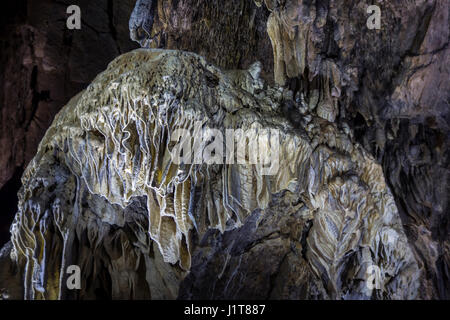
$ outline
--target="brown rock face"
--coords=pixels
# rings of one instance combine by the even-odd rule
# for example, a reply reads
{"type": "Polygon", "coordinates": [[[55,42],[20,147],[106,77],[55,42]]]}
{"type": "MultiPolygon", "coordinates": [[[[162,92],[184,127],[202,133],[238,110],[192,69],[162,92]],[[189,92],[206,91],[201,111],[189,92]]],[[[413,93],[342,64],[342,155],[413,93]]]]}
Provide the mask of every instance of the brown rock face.
{"type": "Polygon", "coordinates": [[[140,3],[148,3],[149,12],[141,12],[141,16],[136,16],[135,20],[130,22],[130,29],[135,25],[137,32],[143,21],[141,19],[145,16],[152,16],[151,32],[140,31],[146,40],[140,43],[147,47],[183,50],[197,53],[205,57],[212,63],[226,69],[246,69],[257,60],[263,64],[262,77],[266,79],[273,79],[273,64],[272,49],[266,28],[266,23],[269,12],[264,8],[259,8],[253,1],[243,0],[230,0],[226,1],[214,0],[207,1],[185,0],[151,1],[145,0],[140,3]]]}

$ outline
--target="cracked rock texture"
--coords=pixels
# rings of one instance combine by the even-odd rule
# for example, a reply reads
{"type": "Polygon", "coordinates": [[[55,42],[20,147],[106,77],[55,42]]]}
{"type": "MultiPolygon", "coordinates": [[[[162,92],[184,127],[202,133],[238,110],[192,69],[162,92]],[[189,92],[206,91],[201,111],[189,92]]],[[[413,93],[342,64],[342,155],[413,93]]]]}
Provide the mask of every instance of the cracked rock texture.
{"type": "MultiPolygon", "coordinates": [[[[103,62],[132,47],[120,45],[128,25],[130,37],[146,48],[178,49],[194,52],[201,56],[175,51],[134,51],[117,59],[59,113],[23,177],[18,211],[12,229],[12,241],[0,252],[0,293],[3,297],[48,298],[188,298],[395,299],[450,299],[448,199],[449,75],[449,1],[442,0],[357,1],[275,0],[138,0],[129,22],[120,9],[109,30],[98,29],[96,15],[86,20],[87,28],[115,35],[111,50],[96,50],[96,57],[103,62]],[[220,130],[233,127],[281,130],[280,171],[274,176],[262,176],[256,166],[176,166],[168,160],[167,134],[180,126],[195,132],[195,119],[220,130]],[[64,266],[74,263],[83,267],[83,290],[74,292],[65,288],[64,266]],[[373,3],[381,7],[381,30],[368,30],[366,8],[373,3]],[[373,264],[381,271],[381,289],[368,289],[368,269],[373,264]]],[[[30,159],[41,136],[30,134],[30,149],[20,144],[8,159],[19,159],[18,164],[1,166],[2,174],[16,185],[21,172],[13,169],[26,163],[21,150],[30,150],[30,159]]],[[[80,63],[74,74],[75,83],[88,83],[103,67],[98,64],[80,63]]],[[[19,104],[33,120],[32,101],[47,101],[45,89],[35,89],[19,104]]],[[[111,8],[134,6],[101,0],[111,18],[111,8]]],[[[26,85],[17,78],[18,87],[29,88],[34,70],[29,68],[26,85]]],[[[33,41],[25,37],[19,47],[28,48],[33,41]]],[[[66,101],[55,99],[53,113],[66,101]]],[[[78,89],[72,86],[65,97],[72,96],[78,89]]],[[[11,128],[13,139],[24,139],[11,128]]],[[[48,54],[40,59],[44,71],[48,54]]],[[[8,62],[13,74],[18,65],[8,62]]]]}

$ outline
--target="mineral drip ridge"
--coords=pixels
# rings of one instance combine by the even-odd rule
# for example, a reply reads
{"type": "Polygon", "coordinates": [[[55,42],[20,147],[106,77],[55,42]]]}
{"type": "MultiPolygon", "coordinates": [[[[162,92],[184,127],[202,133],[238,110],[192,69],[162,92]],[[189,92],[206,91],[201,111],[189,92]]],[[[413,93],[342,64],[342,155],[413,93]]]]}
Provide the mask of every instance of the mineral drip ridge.
{"type": "Polygon", "coordinates": [[[222,71],[197,54],[173,50],[139,49],[118,57],[82,92],[76,96],[58,113],[39,146],[38,151],[23,175],[17,215],[11,227],[12,241],[2,250],[0,265],[9,272],[9,277],[1,281],[9,298],[44,299],[93,299],[102,294],[116,299],[235,298],[290,298],[293,292],[300,292],[301,299],[411,299],[417,297],[420,272],[405,235],[392,194],[386,184],[381,166],[343,130],[323,116],[311,112],[313,102],[303,102],[301,122],[295,125],[286,121],[280,110],[293,94],[289,90],[265,85],[259,76],[261,67],[257,62],[247,70],[222,71]],[[254,129],[262,134],[271,128],[279,133],[279,169],[272,175],[261,175],[256,164],[175,164],[171,158],[171,134],[178,129],[186,130],[194,136],[197,122],[225,133],[226,129],[254,129]],[[81,290],[68,290],[66,268],[77,264],[81,270],[81,290]],[[372,285],[373,270],[377,270],[376,284],[372,285]]]}

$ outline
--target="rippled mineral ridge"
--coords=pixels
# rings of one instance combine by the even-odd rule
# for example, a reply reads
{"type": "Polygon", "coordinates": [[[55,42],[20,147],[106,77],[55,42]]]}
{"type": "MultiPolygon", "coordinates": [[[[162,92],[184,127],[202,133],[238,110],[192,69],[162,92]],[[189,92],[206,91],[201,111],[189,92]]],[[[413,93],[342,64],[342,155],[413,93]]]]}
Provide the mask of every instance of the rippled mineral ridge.
{"type": "Polygon", "coordinates": [[[19,196],[19,209],[11,228],[12,240],[0,253],[0,281],[2,298],[51,299],[92,299],[100,297],[154,299],[203,298],[374,299],[409,299],[416,298],[420,272],[405,235],[392,194],[386,184],[381,166],[343,130],[327,120],[327,115],[311,113],[307,103],[303,101],[301,119],[295,122],[287,122],[281,111],[292,98],[289,90],[265,85],[260,78],[260,64],[256,63],[247,70],[223,71],[196,54],[173,50],[139,49],[116,58],[83,92],[73,98],[58,114],[39,146],[38,152],[25,171],[19,196]],[[279,131],[279,168],[274,175],[261,175],[257,165],[229,164],[176,164],[172,162],[170,136],[177,129],[187,129],[194,135],[196,121],[224,132],[228,128],[256,129],[263,135],[268,128],[279,131]],[[66,267],[77,264],[81,269],[81,290],[68,290],[66,267]],[[379,285],[368,285],[375,265],[378,271],[379,285]]]}

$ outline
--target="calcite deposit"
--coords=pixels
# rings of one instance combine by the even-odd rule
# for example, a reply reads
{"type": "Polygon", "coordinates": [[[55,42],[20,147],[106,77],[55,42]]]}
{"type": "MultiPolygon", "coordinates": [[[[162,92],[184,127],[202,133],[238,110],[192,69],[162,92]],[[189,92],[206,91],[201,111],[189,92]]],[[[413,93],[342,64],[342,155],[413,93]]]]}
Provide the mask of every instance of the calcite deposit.
{"type": "MultiPolygon", "coordinates": [[[[257,64],[249,70],[224,72],[197,55],[180,51],[141,49],[119,57],[59,113],[41,143],[37,154],[24,173],[19,202],[19,211],[11,228],[13,246],[8,254],[18,269],[23,271],[23,292],[10,292],[31,299],[95,298],[100,289],[113,298],[176,298],[179,294],[195,297],[196,288],[209,278],[199,275],[206,272],[217,284],[208,298],[264,297],[281,298],[416,298],[420,271],[406,239],[391,192],[386,185],[381,166],[346,133],[330,122],[309,112],[309,105],[302,102],[298,105],[304,109],[299,123],[291,124],[284,121],[283,104],[292,103],[292,92],[262,85],[257,64]],[[279,157],[279,167],[272,175],[261,175],[257,164],[175,164],[171,156],[171,134],[182,127],[196,136],[206,127],[220,130],[254,128],[263,135],[271,128],[279,133],[279,157]],[[80,265],[82,278],[80,291],[71,292],[66,285],[68,265],[80,265]],[[298,274],[291,270],[281,275],[287,279],[271,284],[271,278],[287,259],[291,260],[288,268],[302,270],[298,274]],[[379,290],[368,284],[374,267],[380,268],[379,290]],[[221,261],[200,267],[201,259],[221,261]],[[205,241],[214,242],[211,249],[205,248],[205,241]],[[194,132],[196,122],[202,122],[198,132],[194,132]],[[227,246],[218,252],[216,246],[227,246]],[[193,286],[194,290],[178,289],[193,286]]],[[[209,146],[206,142],[199,146],[202,150],[209,146]]]]}

